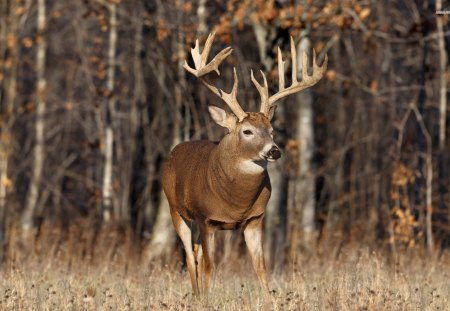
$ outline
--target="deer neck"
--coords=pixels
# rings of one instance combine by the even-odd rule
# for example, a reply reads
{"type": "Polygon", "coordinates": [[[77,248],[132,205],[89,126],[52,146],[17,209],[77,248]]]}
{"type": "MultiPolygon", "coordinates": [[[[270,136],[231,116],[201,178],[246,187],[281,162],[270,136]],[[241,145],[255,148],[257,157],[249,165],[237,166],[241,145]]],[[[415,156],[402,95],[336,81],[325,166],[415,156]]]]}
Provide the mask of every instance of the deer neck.
{"type": "Polygon", "coordinates": [[[233,140],[226,136],[218,145],[213,152],[210,159],[209,168],[209,182],[211,186],[221,198],[233,205],[245,207],[253,204],[257,196],[261,191],[266,174],[265,168],[256,165],[249,160],[243,159],[239,152],[238,146],[233,140]]]}

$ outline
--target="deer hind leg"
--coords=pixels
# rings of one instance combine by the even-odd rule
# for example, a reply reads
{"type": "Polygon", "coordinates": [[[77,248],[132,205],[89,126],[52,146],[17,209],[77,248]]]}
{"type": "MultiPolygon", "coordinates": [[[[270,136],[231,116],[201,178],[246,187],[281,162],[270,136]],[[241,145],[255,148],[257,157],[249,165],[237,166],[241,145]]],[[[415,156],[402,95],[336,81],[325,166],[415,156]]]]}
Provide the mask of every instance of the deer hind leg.
{"type": "Polygon", "coordinates": [[[192,233],[191,229],[185,221],[176,210],[176,209],[171,206],[170,209],[171,214],[173,223],[176,231],[182,242],[184,246],[186,254],[186,262],[187,266],[190,276],[192,288],[194,296],[198,296],[199,293],[197,280],[195,259],[192,244],[192,233]]]}
{"type": "Polygon", "coordinates": [[[196,261],[197,273],[197,277],[198,287],[201,291],[203,288],[203,250],[201,245],[201,241],[199,233],[194,243],[194,253],[196,261]]]}
{"type": "Polygon", "coordinates": [[[205,224],[201,224],[200,227],[201,251],[200,255],[201,263],[199,263],[200,270],[201,274],[200,277],[202,280],[202,288],[201,286],[202,293],[207,299],[211,276],[214,272],[214,249],[215,251],[214,229],[210,227],[205,224]]]}
{"type": "Polygon", "coordinates": [[[268,283],[262,244],[263,221],[263,217],[259,217],[251,220],[246,226],[244,230],[245,241],[249,251],[252,260],[253,266],[258,277],[261,286],[264,292],[264,295],[266,302],[269,302],[271,298],[269,291],[268,283]]]}

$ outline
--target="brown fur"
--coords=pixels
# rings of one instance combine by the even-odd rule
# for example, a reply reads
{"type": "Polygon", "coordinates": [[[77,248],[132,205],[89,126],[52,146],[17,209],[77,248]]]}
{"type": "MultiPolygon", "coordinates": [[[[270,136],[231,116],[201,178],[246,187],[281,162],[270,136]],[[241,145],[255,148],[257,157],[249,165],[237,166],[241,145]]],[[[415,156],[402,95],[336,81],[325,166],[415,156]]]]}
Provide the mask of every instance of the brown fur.
{"type": "Polygon", "coordinates": [[[233,126],[228,134],[218,143],[207,141],[197,141],[181,143],[174,148],[167,159],[163,175],[163,188],[168,199],[175,228],[183,242],[187,255],[187,263],[195,295],[200,291],[207,295],[209,280],[213,269],[214,247],[214,231],[218,229],[232,229],[243,227],[247,244],[249,248],[254,266],[267,297],[268,289],[262,249],[262,221],[267,203],[270,197],[271,189],[270,181],[267,171],[262,169],[260,173],[250,174],[244,172],[238,167],[242,160],[255,159],[263,147],[273,142],[271,135],[272,128],[267,117],[260,113],[248,113],[248,117],[233,126]],[[196,222],[200,230],[201,249],[198,253],[196,266],[193,252],[191,223],[196,222]],[[243,129],[250,126],[255,136],[250,140],[243,138],[243,129]]]}

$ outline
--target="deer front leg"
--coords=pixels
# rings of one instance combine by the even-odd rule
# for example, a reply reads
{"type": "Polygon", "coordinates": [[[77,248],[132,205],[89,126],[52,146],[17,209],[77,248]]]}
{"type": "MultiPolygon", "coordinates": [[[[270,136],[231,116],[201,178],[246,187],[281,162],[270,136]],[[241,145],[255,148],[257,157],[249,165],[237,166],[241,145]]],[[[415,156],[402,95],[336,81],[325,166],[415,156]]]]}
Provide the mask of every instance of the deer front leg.
{"type": "Polygon", "coordinates": [[[205,223],[199,225],[200,232],[201,244],[201,253],[199,257],[203,261],[198,265],[201,265],[200,271],[203,275],[198,277],[203,277],[203,280],[198,283],[202,284],[202,292],[207,300],[211,275],[214,273],[214,252],[215,248],[214,229],[205,223]]]}
{"type": "Polygon", "coordinates": [[[255,270],[259,280],[261,286],[264,292],[264,296],[267,303],[271,300],[271,298],[268,285],[267,276],[264,257],[262,244],[263,224],[263,216],[252,219],[248,222],[244,230],[245,241],[249,251],[252,260],[253,266],[255,270]]]}

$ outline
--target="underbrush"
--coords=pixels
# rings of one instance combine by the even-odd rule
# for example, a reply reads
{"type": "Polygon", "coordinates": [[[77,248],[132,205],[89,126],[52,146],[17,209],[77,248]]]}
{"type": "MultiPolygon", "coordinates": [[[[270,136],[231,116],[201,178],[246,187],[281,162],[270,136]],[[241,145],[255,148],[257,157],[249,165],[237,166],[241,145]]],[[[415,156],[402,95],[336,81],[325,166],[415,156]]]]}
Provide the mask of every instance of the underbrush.
{"type": "MultiPolygon", "coordinates": [[[[20,262],[11,261],[4,264],[0,274],[0,310],[260,310],[263,305],[263,297],[249,260],[246,256],[232,262],[221,261],[217,268],[214,283],[207,303],[192,298],[188,274],[182,264],[144,264],[130,257],[128,261],[109,260],[98,258],[94,261],[48,259],[42,254],[20,262]]],[[[446,310],[450,304],[450,257],[447,252],[433,258],[411,254],[398,255],[394,260],[387,260],[385,255],[357,246],[342,251],[338,258],[305,258],[296,265],[286,265],[282,272],[270,271],[270,285],[274,310],[446,310]]]]}

